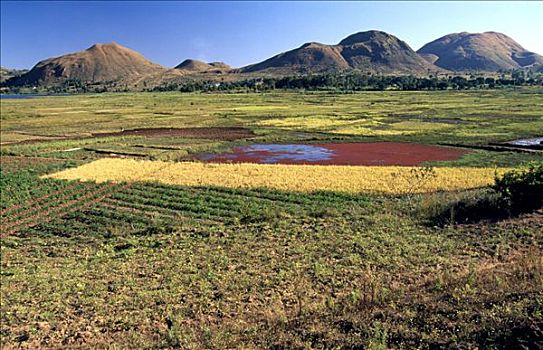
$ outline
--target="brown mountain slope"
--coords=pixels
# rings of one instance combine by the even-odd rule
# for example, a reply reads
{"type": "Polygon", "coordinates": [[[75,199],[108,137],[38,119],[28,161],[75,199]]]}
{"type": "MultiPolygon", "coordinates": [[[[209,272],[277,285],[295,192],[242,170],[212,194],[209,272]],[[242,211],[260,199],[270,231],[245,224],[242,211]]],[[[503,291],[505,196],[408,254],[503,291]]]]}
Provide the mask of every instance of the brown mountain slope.
{"type": "Polygon", "coordinates": [[[429,63],[415,52],[408,44],[394,36],[384,32],[378,31],[367,31],[354,34],[342,40],[339,44],[342,48],[342,55],[348,61],[350,66],[354,69],[375,71],[385,73],[425,73],[439,70],[438,68],[429,63]]]}
{"type": "Polygon", "coordinates": [[[501,33],[494,32],[476,33],[461,32],[447,35],[425,45],[417,51],[419,54],[428,55],[436,55],[437,59],[434,64],[445,69],[457,71],[468,71],[472,70],[491,71],[508,70],[528,67],[539,64],[543,64],[543,56],[530,52],[525,49],[511,38],[501,33]]]}
{"type": "Polygon", "coordinates": [[[189,72],[197,72],[228,71],[233,68],[222,62],[215,62],[207,63],[202,61],[191,59],[187,59],[175,67],[175,69],[183,70],[189,72]]]}
{"type": "Polygon", "coordinates": [[[307,43],[296,49],[279,54],[259,63],[241,68],[241,72],[256,72],[263,71],[283,73],[298,72],[315,72],[333,70],[344,70],[349,68],[348,64],[341,54],[341,48],[333,46],[313,42],[307,43]]]}
{"type": "Polygon", "coordinates": [[[329,45],[317,43],[307,43],[296,49],[282,53],[262,62],[241,68],[241,72],[261,72],[259,71],[285,73],[335,71],[340,71],[353,69],[383,73],[425,73],[432,71],[441,70],[421,57],[404,42],[392,35],[379,31],[367,31],[354,34],[344,39],[338,45],[329,45]]]}
{"type": "Polygon", "coordinates": [[[47,59],[38,63],[27,73],[19,77],[10,80],[8,84],[13,86],[22,85],[35,85],[44,84],[48,85],[58,83],[70,79],[78,79],[85,82],[94,82],[117,81],[124,79],[134,79],[138,77],[159,72],[166,69],[150,61],[137,52],[115,43],[108,44],[96,44],[84,51],[69,54],[54,58],[47,59]]]}

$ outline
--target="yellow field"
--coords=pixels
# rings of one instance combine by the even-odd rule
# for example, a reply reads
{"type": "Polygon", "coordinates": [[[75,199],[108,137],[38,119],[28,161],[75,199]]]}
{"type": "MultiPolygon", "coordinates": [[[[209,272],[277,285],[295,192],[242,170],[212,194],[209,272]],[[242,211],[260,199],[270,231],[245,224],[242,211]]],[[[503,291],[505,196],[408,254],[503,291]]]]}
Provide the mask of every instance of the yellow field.
{"type": "Polygon", "coordinates": [[[153,181],[169,184],[192,186],[217,186],[237,188],[257,188],[261,187],[292,191],[310,192],[324,190],[354,193],[367,192],[376,192],[394,194],[425,192],[440,190],[456,190],[486,186],[492,183],[496,172],[501,174],[509,169],[479,168],[435,168],[431,174],[424,175],[419,167],[369,166],[279,165],[249,164],[216,164],[189,162],[178,163],[157,161],[143,161],[116,158],[114,159],[101,159],[75,168],[62,171],[48,176],[59,179],[103,182],[108,181],[120,182],[153,181]]]}
{"type": "Polygon", "coordinates": [[[386,122],[382,118],[378,117],[352,120],[351,116],[336,116],[332,119],[325,115],[315,115],[313,116],[276,118],[263,120],[257,123],[257,125],[272,127],[280,127],[290,129],[295,129],[305,131],[323,131],[337,134],[381,136],[410,135],[424,133],[430,131],[434,132],[438,130],[452,129],[456,126],[450,124],[434,122],[414,121],[402,121],[394,123],[386,122]]]}

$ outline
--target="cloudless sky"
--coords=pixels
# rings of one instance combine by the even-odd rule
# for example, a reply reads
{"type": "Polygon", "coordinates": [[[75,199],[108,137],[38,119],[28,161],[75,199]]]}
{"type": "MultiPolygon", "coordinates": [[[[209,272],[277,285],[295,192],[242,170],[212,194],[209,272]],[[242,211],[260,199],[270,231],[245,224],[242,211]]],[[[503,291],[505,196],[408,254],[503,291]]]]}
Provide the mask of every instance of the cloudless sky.
{"type": "Polygon", "coordinates": [[[1,66],[13,68],[30,68],[40,60],[85,49],[98,42],[104,43],[114,41],[137,51],[156,63],[172,67],[189,57],[207,61],[221,61],[237,67],[260,61],[280,52],[292,49],[310,41],[334,44],[349,35],[359,31],[374,29],[386,31],[405,41],[415,50],[427,43],[449,33],[465,31],[471,32],[498,31],[509,35],[527,49],[543,54],[543,2],[425,2],[243,2],[184,2],[162,1],[110,2],[102,1],[75,2],[67,1],[1,1],[1,66]]]}

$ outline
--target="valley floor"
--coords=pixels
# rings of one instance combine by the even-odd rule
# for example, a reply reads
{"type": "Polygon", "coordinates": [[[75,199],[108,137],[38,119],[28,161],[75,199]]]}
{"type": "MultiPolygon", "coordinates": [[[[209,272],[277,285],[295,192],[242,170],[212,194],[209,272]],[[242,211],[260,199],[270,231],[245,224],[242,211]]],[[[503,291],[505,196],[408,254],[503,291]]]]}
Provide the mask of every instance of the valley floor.
{"type": "MultiPolygon", "coordinates": [[[[1,342],[3,348],[259,348],[284,349],[485,348],[535,348],[543,346],[543,211],[538,210],[513,217],[442,225],[428,221],[440,205],[467,197],[482,198],[489,192],[484,188],[429,193],[329,192],[302,192],[265,188],[194,186],[153,182],[83,182],[41,177],[112,155],[155,160],[184,160],[202,152],[219,152],[250,143],[357,141],[414,141],[431,144],[444,143],[479,144],[535,136],[543,129],[543,99],[540,89],[506,91],[413,93],[309,94],[135,94],[66,96],[2,102],[1,199],[1,342]],[[231,139],[188,137],[122,135],[94,137],[92,133],[113,132],[144,127],[243,127],[254,133],[231,139]]],[[[541,162],[541,154],[476,150],[456,160],[424,164],[436,167],[517,167],[528,161],[541,162]]]]}

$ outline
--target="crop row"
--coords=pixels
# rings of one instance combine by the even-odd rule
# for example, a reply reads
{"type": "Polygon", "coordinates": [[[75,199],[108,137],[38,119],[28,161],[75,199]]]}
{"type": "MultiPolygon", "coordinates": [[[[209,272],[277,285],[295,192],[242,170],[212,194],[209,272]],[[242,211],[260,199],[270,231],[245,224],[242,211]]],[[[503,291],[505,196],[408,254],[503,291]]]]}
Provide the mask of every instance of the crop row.
{"type": "Polygon", "coordinates": [[[248,199],[273,203],[279,205],[291,205],[297,210],[301,206],[330,205],[341,205],[347,203],[353,203],[364,204],[368,202],[368,197],[357,194],[353,194],[321,191],[309,193],[280,191],[271,189],[261,188],[257,189],[243,188],[215,187],[192,187],[168,185],[156,182],[141,184],[133,184],[135,188],[141,187],[146,189],[150,188],[158,188],[170,191],[180,190],[181,191],[188,191],[199,194],[209,194],[214,199],[225,197],[226,198],[236,198],[245,203],[248,199]]]}
{"type": "Polygon", "coordinates": [[[160,187],[151,187],[147,184],[134,184],[132,188],[137,191],[141,191],[152,194],[157,197],[164,198],[172,198],[175,200],[183,200],[201,206],[226,210],[230,211],[257,210],[272,206],[277,206],[289,213],[295,213],[300,211],[301,207],[299,203],[286,202],[273,200],[256,196],[232,194],[229,194],[216,189],[198,188],[191,188],[174,186],[160,187]]]}
{"type": "Polygon", "coordinates": [[[72,193],[79,191],[88,187],[81,183],[74,181],[66,184],[59,188],[53,189],[38,197],[34,197],[19,204],[15,204],[5,208],[0,211],[0,216],[11,219],[15,217],[23,216],[37,207],[48,206],[53,204],[58,196],[62,196],[63,197],[72,193]]]}
{"type": "Polygon", "coordinates": [[[144,204],[153,208],[165,208],[182,213],[182,215],[191,218],[200,217],[205,214],[210,214],[209,219],[220,221],[239,220],[243,219],[256,218],[264,213],[279,212],[293,216],[298,216],[317,211],[325,207],[341,208],[347,205],[367,205],[367,198],[360,196],[355,196],[330,193],[303,193],[272,191],[264,189],[252,190],[209,187],[190,187],[167,185],[156,183],[133,183],[127,191],[115,193],[112,198],[121,199],[127,205],[144,204]]]}
{"type": "Polygon", "coordinates": [[[80,208],[61,217],[57,217],[49,221],[44,221],[35,226],[26,229],[28,233],[36,232],[36,233],[70,237],[77,236],[93,236],[110,234],[112,229],[117,228],[124,228],[130,230],[135,230],[144,228],[149,223],[149,218],[139,213],[127,212],[115,207],[109,207],[101,202],[86,208],[80,208]]]}
{"type": "Polygon", "coordinates": [[[48,195],[38,198],[34,201],[29,201],[22,206],[16,206],[8,208],[2,224],[2,235],[9,235],[26,229],[55,219],[66,215],[98,202],[111,194],[111,192],[120,188],[120,186],[112,183],[98,185],[88,184],[76,186],[69,185],[60,190],[55,191],[48,195]]]}
{"type": "Polygon", "coordinates": [[[168,186],[150,183],[135,183],[119,191],[112,192],[110,196],[98,203],[96,207],[110,211],[124,212],[136,215],[148,220],[152,220],[158,218],[167,222],[176,222],[188,220],[194,220],[220,222],[238,222],[244,219],[256,219],[264,212],[272,210],[279,211],[292,215],[302,215],[310,209],[323,204],[318,202],[310,202],[304,199],[301,204],[268,199],[266,195],[274,196],[294,201],[295,197],[287,193],[273,192],[268,193],[264,190],[249,193],[242,191],[236,191],[229,193],[228,189],[208,188],[195,188],[175,186],[168,186]]]}
{"type": "MultiPolygon", "coordinates": [[[[184,186],[164,184],[157,182],[100,183],[75,181],[69,182],[48,178],[36,179],[43,185],[39,196],[34,196],[3,209],[1,213],[5,222],[3,235],[28,230],[41,230],[58,234],[68,234],[72,231],[89,233],[104,232],[111,225],[123,226],[136,224],[143,226],[154,223],[174,224],[183,221],[195,220],[203,222],[212,222],[235,223],[244,221],[253,222],[267,218],[280,212],[290,215],[305,215],[311,210],[325,206],[335,206],[351,202],[366,203],[366,198],[359,195],[325,192],[305,193],[263,189],[198,186],[184,186]]],[[[155,173],[148,171],[142,176],[155,176],[171,163],[162,163],[155,173]]]]}
{"type": "Polygon", "coordinates": [[[185,198],[173,196],[168,196],[164,195],[156,196],[156,194],[136,191],[130,191],[130,193],[118,192],[112,195],[111,198],[118,200],[128,206],[139,205],[141,209],[144,206],[149,209],[156,210],[167,209],[181,213],[192,218],[197,218],[217,221],[221,221],[225,218],[232,217],[231,211],[227,208],[215,205],[211,205],[199,200],[193,201],[189,201],[185,198]]]}
{"type": "Polygon", "coordinates": [[[106,198],[96,206],[102,209],[109,210],[124,212],[136,215],[150,219],[156,219],[156,218],[173,220],[175,218],[180,217],[178,212],[169,210],[165,208],[154,208],[136,204],[127,204],[121,201],[115,200],[110,198],[106,198]]]}

